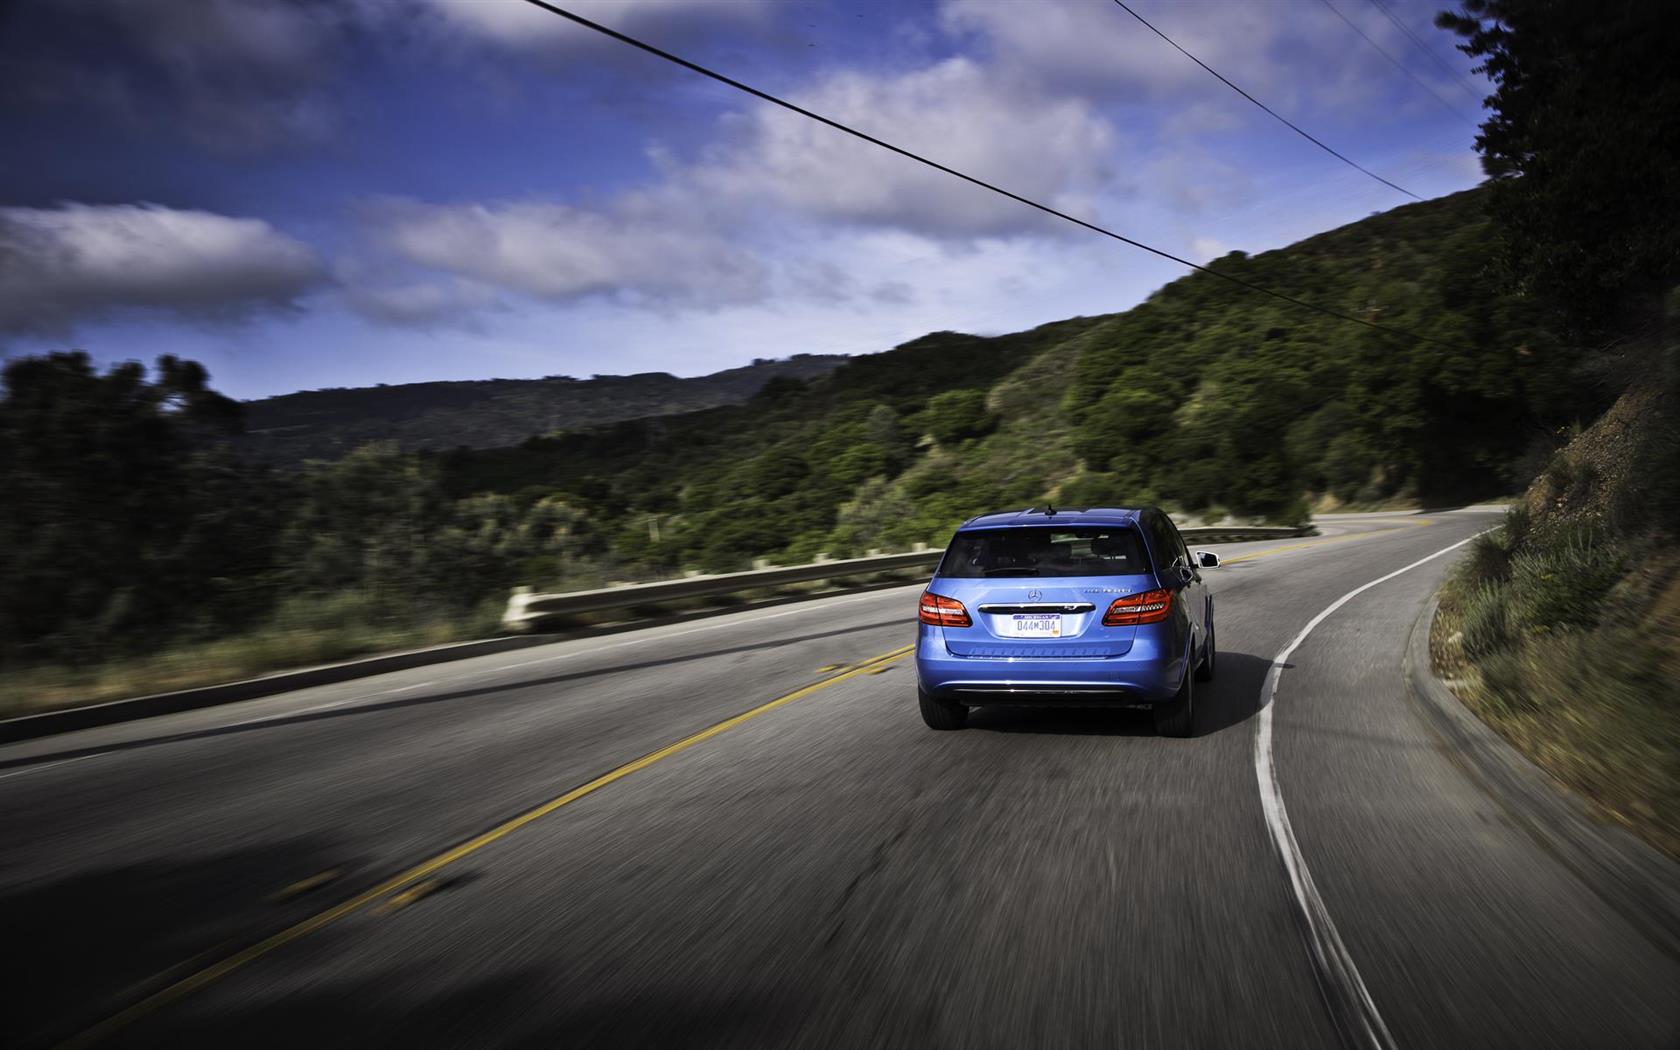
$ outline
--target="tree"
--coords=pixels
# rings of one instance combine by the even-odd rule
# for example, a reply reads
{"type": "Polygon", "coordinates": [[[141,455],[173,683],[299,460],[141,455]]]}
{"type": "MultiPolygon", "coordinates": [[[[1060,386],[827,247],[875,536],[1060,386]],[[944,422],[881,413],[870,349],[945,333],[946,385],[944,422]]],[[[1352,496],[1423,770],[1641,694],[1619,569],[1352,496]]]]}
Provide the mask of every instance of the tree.
{"type": "Polygon", "coordinates": [[[4,368],[4,395],[0,402],[0,530],[0,651],[27,654],[87,653],[119,636],[140,640],[211,608],[236,616],[238,604],[219,600],[246,588],[271,565],[274,516],[248,513],[252,491],[260,502],[271,489],[251,484],[244,467],[217,446],[239,430],[240,406],[209,389],[203,367],[167,356],[160,359],[153,381],[137,361],[120,364],[101,375],[84,352],[68,352],[14,359],[4,368]]]}
{"type": "Polygon", "coordinates": [[[1500,225],[1509,273],[1522,289],[1563,309],[1575,326],[1590,329],[1606,324],[1623,300],[1666,288],[1680,277],[1680,83],[1675,56],[1680,54],[1680,22],[1671,5],[1650,0],[1604,0],[1592,4],[1540,0],[1465,0],[1459,13],[1441,12],[1436,23],[1466,38],[1460,50],[1483,61],[1479,68],[1497,84],[1477,143],[1493,185],[1489,211],[1500,225]]]}
{"type": "Polygon", "coordinates": [[[928,432],[942,444],[949,444],[988,433],[996,423],[986,407],[985,393],[979,390],[961,389],[940,393],[929,399],[925,412],[925,421],[928,432]]]}

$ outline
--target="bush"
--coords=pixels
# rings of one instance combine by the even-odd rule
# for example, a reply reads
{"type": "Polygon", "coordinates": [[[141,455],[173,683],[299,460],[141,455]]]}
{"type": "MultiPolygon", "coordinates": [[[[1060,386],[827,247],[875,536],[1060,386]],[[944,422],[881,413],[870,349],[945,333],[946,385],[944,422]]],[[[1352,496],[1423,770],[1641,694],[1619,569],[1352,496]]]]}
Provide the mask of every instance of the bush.
{"type": "Polygon", "coordinates": [[[1525,543],[1532,529],[1533,523],[1531,512],[1525,503],[1516,503],[1507,510],[1503,531],[1504,548],[1508,552],[1515,552],[1525,543]]]}
{"type": "Polygon", "coordinates": [[[1055,503],[1069,507],[1130,506],[1128,490],[1119,475],[1107,472],[1078,474],[1061,485],[1055,503]]]}
{"type": "Polygon", "coordinates": [[[1510,578],[1510,550],[1499,533],[1488,533],[1477,537],[1470,545],[1467,555],[1459,570],[1460,578],[1472,586],[1502,583],[1510,578]]]}
{"type": "Polygon", "coordinates": [[[1529,754],[1553,774],[1601,804],[1614,819],[1632,823],[1670,853],[1680,855],[1680,829],[1673,815],[1680,812],[1680,722],[1676,722],[1672,679],[1664,672],[1660,650],[1637,631],[1623,628],[1599,628],[1528,639],[1478,662],[1482,687],[1478,699],[1500,729],[1528,745],[1529,754]]]}
{"type": "Polygon", "coordinates": [[[1591,627],[1599,621],[1600,607],[1606,595],[1624,574],[1625,559],[1617,547],[1588,535],[1579,533],[1564,537],[1542,549],[1521,553],[1511,563],[1511,584],[1515,625],[1530,633],[1573,627],[1591,627]]]}
{"type": "Polygon", "coordinates": [[[1502,714],[1509,716],[1535,711],[1539,706],[1538,697],[1530,687],[1525,652],[1519,648],[1491,652],[1480,658],[1477,665],[1484,697],[1496,706],[1502,714]]]}
{"type": "Polygon", "coordinates": [[[924,416],[927,429],[940,444],[952,444],[967,438],[981,436],[994,428],[996,421],[986,407],[985,392],[978,390],[967,389],[948,391],[938,394],[929,400],[924,416]]]}
{"type": "Polygon", "coordinates": [[[1274,510],[1267,513],[1266,518],[1270,523],[1296,528],[1305,528],[1311,524],[1311,511],[1304,497],[1296,496],[1274,510]]]}
{"type": "Polygon", "coordinates": [[[1464,652],[1474,658],[1484,658],[1507,647],[1511,640],[1509,609],[1510,597],[1505,587],[1496,582],[1487,582],[1472,589],[1462,603],[1462,630],[1464,652]]]}

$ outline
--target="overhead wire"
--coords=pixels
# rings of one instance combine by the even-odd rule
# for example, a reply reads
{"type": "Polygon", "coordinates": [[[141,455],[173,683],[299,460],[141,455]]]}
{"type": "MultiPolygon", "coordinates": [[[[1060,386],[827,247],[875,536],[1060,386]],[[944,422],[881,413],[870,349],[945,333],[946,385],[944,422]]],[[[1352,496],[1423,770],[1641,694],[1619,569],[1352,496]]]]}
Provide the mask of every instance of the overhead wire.
{"type": "Polygon", "coordinates": [[[1432,61],[1452,79],[1479,100],[1484,93],[1479,91],[1458,71],[1453,69],[1443,58],[1430,48],[1380,0],[1371,0],[1372,4],[1393,24],[1406,36],[1417,49],[1432,61]]]}
{"type": "Polygon", "coordinates": [[[1324,5],[1368,44],[1416,84],[1431,95],[1447,110],[1473,126],[1477,126],[1478,122],[1465,114],[1438,92],[1434,87],[1411,71],[1407,66],[1368,35],[1329,0],[1322,0],[1324,5]]]}
{"type": "Polygon", "coordinates": [[[1361,165],[1328,145],[1279,113],[1202,61],[1140,15],[1122,0],[1112,0],[1115,4],[1164,41],[1204,70],[1281,123],[1322,150],[1380,183],[1419,202],[1424,198],[1361,165]]]}
{"type": "Polygon", "coordinates": [[[1463,352],[1476,352],[1474,348],[1408,330],[1388,326],[1307,301],[1170,253],[958,170],[806,108],[588,18],[546,0],[524,0],[528,4],[564,18],[583,27],[779,107],[916,162],[1075,225],[1242,288],[1300,308],[1386,334],[1436,345],[1463,352]]]}

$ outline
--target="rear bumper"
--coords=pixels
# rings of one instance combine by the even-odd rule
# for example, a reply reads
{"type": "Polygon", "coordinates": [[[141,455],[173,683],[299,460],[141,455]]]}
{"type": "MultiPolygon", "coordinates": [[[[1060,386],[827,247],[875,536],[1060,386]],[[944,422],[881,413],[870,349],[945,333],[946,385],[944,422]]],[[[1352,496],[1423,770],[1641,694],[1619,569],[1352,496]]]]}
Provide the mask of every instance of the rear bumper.
{"type": "Polygon", "coordinates": [[[1176,651],[1170,632],[1140,629],[1127,654],[1113,657],[1044,659],[967,657],[957,656],[948,651],[940,628],[920,624],[916,652],[916,669],[919,687],[931,695],[975,705],[1018,704],[1117,706],[1150,705],[1173,699],[1181,685],[1187,662],[1186,654],[1176,651]]]}

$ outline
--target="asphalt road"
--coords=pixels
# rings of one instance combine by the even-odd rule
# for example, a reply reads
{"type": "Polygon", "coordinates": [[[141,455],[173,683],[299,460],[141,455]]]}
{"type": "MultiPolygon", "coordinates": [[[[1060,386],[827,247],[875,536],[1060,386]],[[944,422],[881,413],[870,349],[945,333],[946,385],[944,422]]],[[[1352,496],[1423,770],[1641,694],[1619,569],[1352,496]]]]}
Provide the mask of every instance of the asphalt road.
{"type": "MultiPolygon", "coordinates": [[[[6,1046],[93,1036],[114,1045],[363,1046],[1153,1046],[1338,1047],[1335,980],[1314,963],[1299,897],[1277,850],[1256,769],[1257,723],[1271,660],[1336,599],[1496,523],[1494,514],[1467,512],[1334,518],[1322,538],[1219,547],[1228,564],[1207,574],[1218,598],[1219,679],[1200,690],[1197,736],[1160,740],[1143,712],[985,710],[961,733],[931,733],[919,722],[908,660],[917,587],[843,596],[441,665],[0,748],[0,917],[13,975],[0,984],[6,1046]],[[734,716],[792,697],[672,752],[653,754],[734,716]]],[[[1541,849],[1459,770],[1417,711],[1399,671],[1407,637],[1456,551],[1369,588],[1323,619],[1287,659],[1270,712],[1275,781],[1305,869],[1392,1046],[1512,1047],[1680,1046],[1680,965],[1541,849]]]]}

